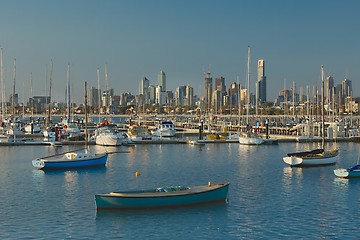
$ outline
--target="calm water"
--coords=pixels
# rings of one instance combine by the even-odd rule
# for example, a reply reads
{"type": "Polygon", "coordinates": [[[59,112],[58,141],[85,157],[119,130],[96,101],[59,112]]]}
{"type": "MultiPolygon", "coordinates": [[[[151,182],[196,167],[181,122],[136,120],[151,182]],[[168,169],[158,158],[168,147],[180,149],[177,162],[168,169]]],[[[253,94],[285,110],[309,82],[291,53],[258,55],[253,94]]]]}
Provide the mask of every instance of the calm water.
{"type": "MultiPolygon", "coordinates": [[[[298,238],[315,239],[352,238],[360,236],[358,223],[360,191],[360,179],[345,180],[335,178],[332,171],[336,166],[329,166],[306,168],[290,168],[283,163],[282,156],[297,149],[311,148],[313,145],[290,143],[281,143],[277,146],[245,146],[237,144],[209,144],[203,147],[188,145],[139,145],[132,147],[105,148],[109,151],[129,150],[130,153],[110,154],[107,167],[96,169],[46,172],[34,169],[31,164],[31,159],[77,148],[69,146],[60,148],[40,146],[0,147],[0,204],[0,233],[1,239],[190,239],[289,239],[298,238]],[[94,194],[120,190],[146,189],[164,185],[181,185],[186,186],[207,184],[208,181],[223,183],[224,179],[230,181],[229,202],[225,204],[215,204],[196,207],[141,211],[96,211],[94,198],[94,194]],[[142,174],[138,177],[134,176],[136,171],[142,174]]],[[[359,156],[358,143],[339,143],[340,156],[337,166],[347,167],[355,163],[359,156]]],[[[104,147],[92,146],[93,151],[103,151],[104,147]]]]}

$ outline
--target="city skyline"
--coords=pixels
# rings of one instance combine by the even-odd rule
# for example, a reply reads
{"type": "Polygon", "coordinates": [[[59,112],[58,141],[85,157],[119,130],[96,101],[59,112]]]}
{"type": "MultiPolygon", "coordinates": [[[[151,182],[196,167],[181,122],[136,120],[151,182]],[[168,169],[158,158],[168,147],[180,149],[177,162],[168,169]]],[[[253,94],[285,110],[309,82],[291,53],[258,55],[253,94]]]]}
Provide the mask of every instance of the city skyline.
{"type": "Polygon", "coordinates": [[[287,89],[291,88],[292,82],[296,83],[297,88],[311,86],[321,81],[320,67],[324,64],[326,76],[331,75],[335,83],[341,83],[346,77],[352,81],[354,91],[353,95],[358,97],[360,70],[357,66],[359,55],[358,41],[360,35],[355,30],[360,19],[356,11],[360,5],[357,1],[303,1],[295,3],[284,1],[269,2],[265,1],[162,1],[61,1],[57,2],[40,0],[30,1],[2,1],[0,21],[0,46],[4,51],[4,63],[7,100],[12,91],[13,73],[13,61],[16,57],[16,92],[26,100],[30,97],[30,74],[32,73],[33,96],[48,95],[50,65],[53,60],[53,101],[64,101],[66,82],[67,63],[71,65],[71,76],[74,101],[80,104],[83,100],[83,82],[87,81],[90,86],[97,86],[97,69],[100,69],[101,89],[105,89],[105,64],[108,64],[108,86],[115,90],[116,96],[127,91],[135,95],[139,93],[139,82],[145,76],[154,86],[158,81],[158,73],[163,70],[166,74],[166,89],[175,92],[178,86],[192,85],[195,95],[205,96],[204,72],[210,71],[213,78],[224,76],[227,87],[238,79],[244,86],[246,79],[247,46],[251,45],[251,92],[255,94],[255,83],[257,79],[257,61],[263,59],[266,63],[267,101],[274,101],[285,84],[287,89]]]}

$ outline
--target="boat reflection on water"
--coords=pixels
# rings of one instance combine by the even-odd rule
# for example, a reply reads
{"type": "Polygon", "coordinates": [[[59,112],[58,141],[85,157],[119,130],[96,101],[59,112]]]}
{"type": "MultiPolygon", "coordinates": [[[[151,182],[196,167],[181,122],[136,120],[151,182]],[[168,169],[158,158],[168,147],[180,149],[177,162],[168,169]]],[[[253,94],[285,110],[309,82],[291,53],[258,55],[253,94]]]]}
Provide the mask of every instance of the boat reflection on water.
{"type": "Polygon", "coordinates": [[[213,216],[217,216],[222,213],[225,217],[227,213],[228,204],[209,203],[202,205],[198,205],[182,206],[167,208],[155,208],[133,209],[123,209],[120,211],[96,211],[96,219],[99,220],[103,219],[119,222],[123,221],[128,218],[139,220],[148,221],[150,220],[149,217],[155,220],[160,216],[163,219],[167,219],[163,217],[169,214],[169,217],[176,215],[177,217],[182,215],[188,217],[190,214],[198,217],[202,215],[206,216],[206,218],[210,218],[213,216]]]}
{"type": "Polygon", "coordinates": [[[335,186],[342,189],[348,189],[349,185],[349,179],[343,178],[341,178],[335,177],[333,181],[334,185],[335,186]]]}
{"type": "Polygon", "coordinates": [[[298,179],[302,179],[303,177],[303,170],[302,168],[292,167],[288,166],[290,167],[285,167],[283,168],[284,178],[288,179],[289,178],[296,177],[298,179]]]}

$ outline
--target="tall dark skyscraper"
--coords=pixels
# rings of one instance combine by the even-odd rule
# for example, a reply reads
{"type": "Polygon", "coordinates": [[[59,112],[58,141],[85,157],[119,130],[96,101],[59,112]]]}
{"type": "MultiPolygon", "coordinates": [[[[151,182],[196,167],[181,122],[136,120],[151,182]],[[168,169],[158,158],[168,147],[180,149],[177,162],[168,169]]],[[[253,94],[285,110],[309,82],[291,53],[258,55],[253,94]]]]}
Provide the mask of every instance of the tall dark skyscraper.
{"type": "Polygon", "coordinates": [[[212,73],[208,72],[206,73],[205,74],[205,106],[207,111],[209,111],[211,107],[213,86],[211,74],[212,73]]]}
{"type": "Polygon", "coordinates": [[[266,83],[265,68],[265,64],[264,60],[260,59],[259,61],[258,59],[258,72],[257,89],[258,104],[264,103],[267,101],[266,90],[266,83]]]}

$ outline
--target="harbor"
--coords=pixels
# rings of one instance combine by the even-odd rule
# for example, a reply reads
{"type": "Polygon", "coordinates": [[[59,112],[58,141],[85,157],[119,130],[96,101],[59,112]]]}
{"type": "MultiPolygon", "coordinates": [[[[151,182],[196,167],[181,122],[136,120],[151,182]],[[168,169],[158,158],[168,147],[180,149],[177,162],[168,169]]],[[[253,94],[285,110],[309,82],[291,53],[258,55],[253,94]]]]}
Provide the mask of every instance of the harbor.
{"type": "Polygon", "coordinates": [[[3,239],[12,239],[18,236],[32,236],[38,239],[43,238],[46,231],[46,238],[62,239],[67,238],[99,238],[105,235],[109,238],[140,238],[145,235],[154,239],[165,239],[170,232],[184,232],[181,236],[176,234],[172,237],[179,240],[184,237],[199,238],[206,236],[213,239],[266,238],[301,238],[306,230],[306,237],[317,238],[351,238],[352,234],[359,226],[348,218],[360,197],[356,190],[360,182],[356,179],[339,179],[332,173],[335,168],[350,166],[358,159],[358,143],[351,142],[336,143],[339,149],[339,159],[335,166],[326,166],[307,168],[292,168],[283,163],[282,158],[290,150],[312,149],[318,143],[303,143],[285,142],[277,145],[249,146],[230,143],[201,145],[177,144],[140,144],[133,146],[106,147],[95,145],[88,146],[92,152],[115,151],[128,151],[128,153],[110,154],[106,167],[86,169],[50,171],[37,170],[30,165],[34,158],[75,150],[80,146],[67,145],[60,148],[46,146],[28,146],[20,147],[4,146],[0,148],[2,155],[0,163],[0,202],[4,204],[0,211],[0,219],[4,224],[0,231],[3,239]],[[98,194],[136,189],[150,189],[156,187],[173,185],[190,186],[206,184],[210,181],[214,183],[227,181],[230,183],[227,203],[214,204],[167,209],[114,211],[101,210],[97,212],[94,196],[98,194]],[[284,228],[284,222],[292,222],[291,226],[284,228]]]}

